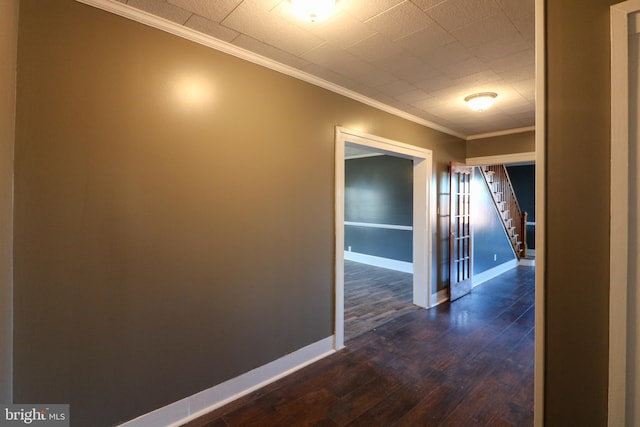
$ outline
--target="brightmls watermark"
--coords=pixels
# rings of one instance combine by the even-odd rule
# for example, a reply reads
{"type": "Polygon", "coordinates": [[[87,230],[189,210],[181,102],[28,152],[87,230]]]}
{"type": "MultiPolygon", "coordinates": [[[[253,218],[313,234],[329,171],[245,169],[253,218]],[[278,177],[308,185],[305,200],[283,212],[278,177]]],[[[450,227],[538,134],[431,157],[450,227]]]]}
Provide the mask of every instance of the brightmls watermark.
{"type": "Polygon", "coordinates": [[[70,427],[70,409],[68,404],[0,404],[0,427],[31,426],[35,426],[48,427],[52,426],[59,427],[70,427]]]}

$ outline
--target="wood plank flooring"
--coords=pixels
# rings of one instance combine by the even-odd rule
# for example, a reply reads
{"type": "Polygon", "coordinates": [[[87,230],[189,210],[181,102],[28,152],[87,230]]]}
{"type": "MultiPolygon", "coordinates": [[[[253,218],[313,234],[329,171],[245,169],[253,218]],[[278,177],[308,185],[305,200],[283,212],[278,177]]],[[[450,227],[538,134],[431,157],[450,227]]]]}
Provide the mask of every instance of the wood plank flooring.
{"type": "Polygon", "coordinates": [[[189,423],[187,427],[364,426],[404,427],[429,426],[531,426],[533,422],[534,310],[534,267],[519,267],[473,289],[473,293],[451,303],[446,303],[430,310],[413,310],[349,341],[346,348],[336,353],[189,423]]]}
{"type": "Polygon", "coordinates": [[[344,318],[345,340],[352,339],[381,325],[392,319],[409,311],[419,309],[413,303],[413,275],[388,269],[376,267],[351,261],[345,259],[344,278],[344,318]]]}

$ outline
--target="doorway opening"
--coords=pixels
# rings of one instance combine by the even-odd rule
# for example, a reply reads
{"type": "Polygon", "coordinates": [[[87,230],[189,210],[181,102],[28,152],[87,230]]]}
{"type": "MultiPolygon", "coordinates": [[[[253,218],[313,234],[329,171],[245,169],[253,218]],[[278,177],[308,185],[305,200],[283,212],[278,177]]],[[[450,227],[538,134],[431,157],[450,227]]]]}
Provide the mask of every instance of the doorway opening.
{"type": "Polygon", "coordinates": [[[534,152],[515,155],[508,155],[467,158],[465,165],[475,167],[473,186],[473,234],[474,238],[473,251],[474,262],[472,288],[517,266],[535,266],[536,230],[536,156],[534,152]],[[503,174],[498,170],[503,169],[503,174]]]}
{"type": "Polygon", "coordinates": [[[431,198],[432,154],[430,150],[336,126],[336,220],[335,291],[335,349],[344,348],[345,332],[344,318],[345,300],[344,286],[345,281],[345,152],[347,147],[367,150],[382,154],[411,160],[413,176],[413,223],[411,228],[413,277],[412,284],[412,301],[415,306],[427,308],[432,305],[431,288],[431,226],[433,218],[431,198]]]}
{"type": "Polygon", "coordinates": [[[640,126],[638,117],[640,108],[640,0],[629,0],[612,6],[610,19],[612,32],[611,47],[612,68],[611,79],[611,192],[610,211],[611,215],[610,252],[609,351],[609,394],[608,419],[609,425],[640,425],[640,405],[637,398],[640,393],[640,365],[637,358],[640,353],[640,342],[637,337],[640,326],[640,273],[638,267],[640,260],[640,217],[637,194],[640,183],[640,126]]]}
{"type": "Polygon", "coordinates": [[[388,155],[366,147],[347,143],[345,147],[345,170],[344,275],[344,326],[346,342],[385,323],[402,314],[418,308],[412,301],[413,269],[412,251],[413,215],[413,161],[407,158],[388,155]]]}

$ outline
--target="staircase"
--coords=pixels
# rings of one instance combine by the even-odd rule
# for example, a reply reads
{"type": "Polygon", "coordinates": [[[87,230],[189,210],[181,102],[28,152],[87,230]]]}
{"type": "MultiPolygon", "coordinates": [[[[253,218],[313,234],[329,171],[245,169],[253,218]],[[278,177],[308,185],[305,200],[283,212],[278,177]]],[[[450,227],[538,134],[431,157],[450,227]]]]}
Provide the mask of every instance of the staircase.
{"type": "Polygon", "coordinates": [[[517,201],[510,178],[504,165],[489,165],[480,167],[485,181],[494,201],[496,208],[500,215],[504,227],[518,260],[527,257],[526,232],[527,213],[521,210],[517,201]]]}

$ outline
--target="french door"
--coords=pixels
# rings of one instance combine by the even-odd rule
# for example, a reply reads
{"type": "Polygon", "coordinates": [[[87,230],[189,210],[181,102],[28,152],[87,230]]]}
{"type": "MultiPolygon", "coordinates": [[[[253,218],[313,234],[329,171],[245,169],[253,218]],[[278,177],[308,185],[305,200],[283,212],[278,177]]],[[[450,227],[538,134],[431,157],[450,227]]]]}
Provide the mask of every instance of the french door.
{"type": "Polygon", "coordinates": [[[471,185],[474,167],[452,162],[450,168],[450,262],[450,301],[455,300],[471,292],[472,282],[472,243],[471,220],[471,185]]]}

